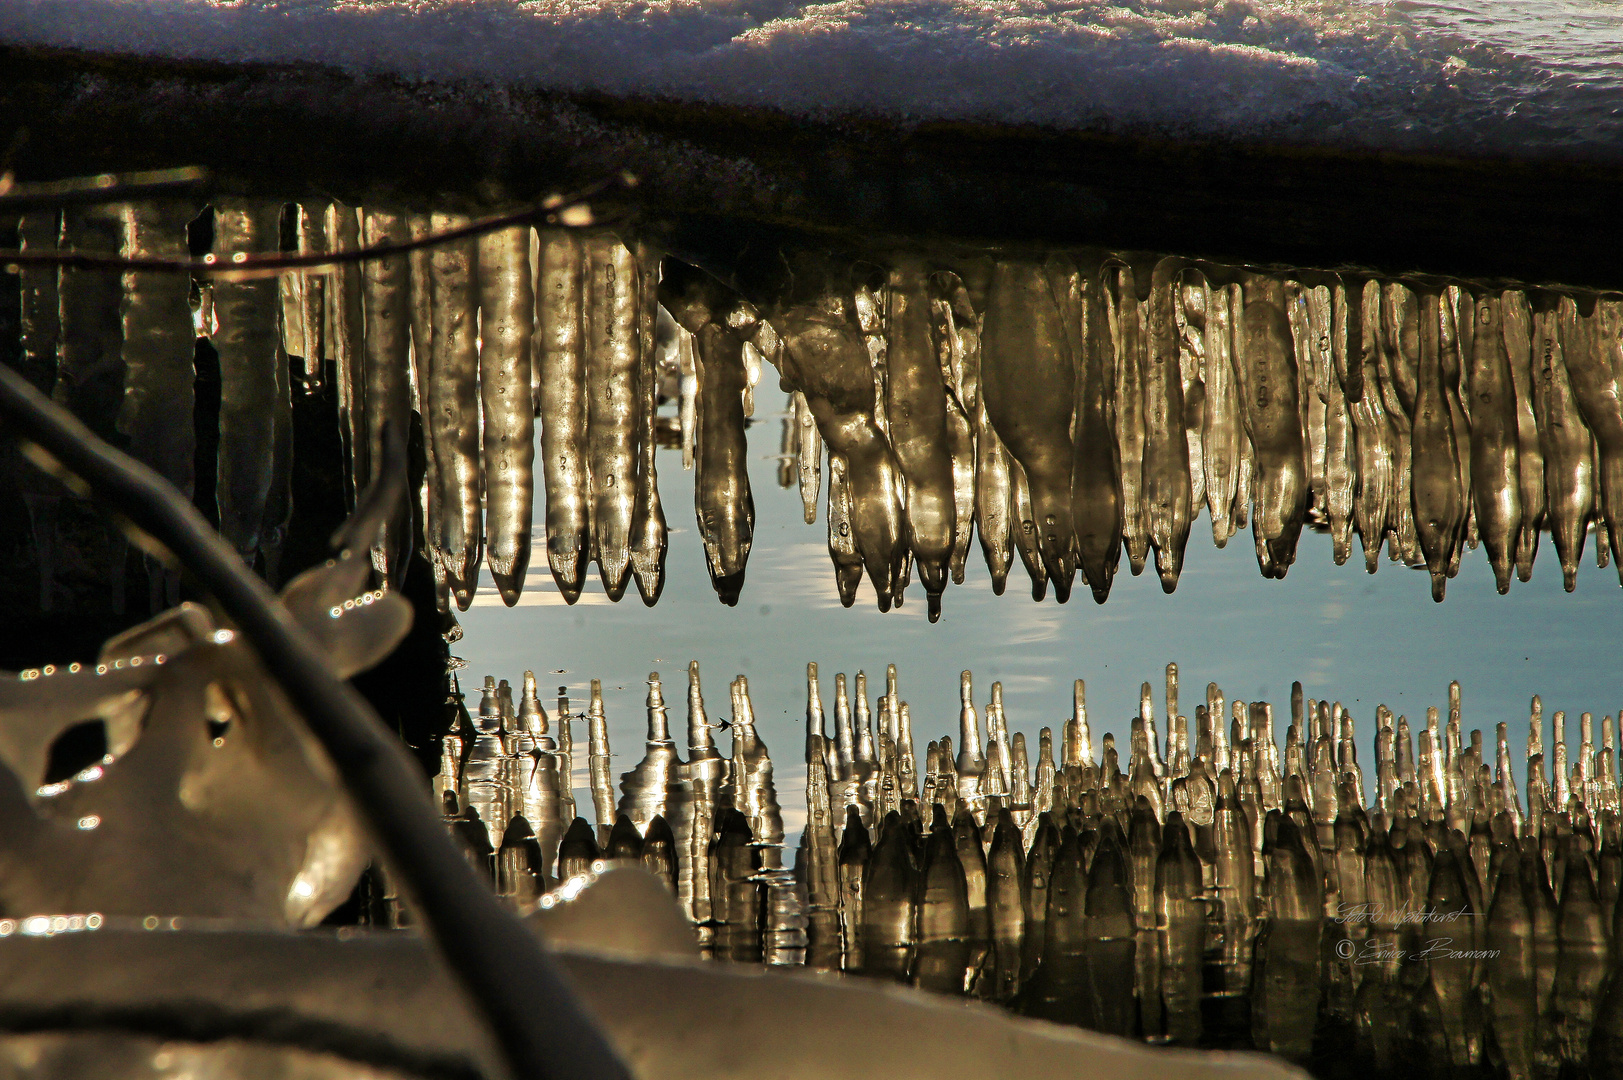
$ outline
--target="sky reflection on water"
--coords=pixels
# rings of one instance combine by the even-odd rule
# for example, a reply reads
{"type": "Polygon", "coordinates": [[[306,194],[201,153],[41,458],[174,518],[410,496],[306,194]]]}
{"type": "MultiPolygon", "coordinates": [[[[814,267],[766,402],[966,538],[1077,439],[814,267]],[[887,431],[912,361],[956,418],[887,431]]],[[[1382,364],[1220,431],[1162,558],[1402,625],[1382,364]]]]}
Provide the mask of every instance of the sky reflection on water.
{"type": "MultiPolygon", "coordinates": [[[[1382,702],[1420,729],[1428,704],[1446,710],[1449,679],[1462,682],[1463,729],[1482,728],[1491,762],[1495,723],[1509,722],[1511,750],[1521,769],[1530,696],[1542,694],[1547,734],[1555,710],[1564,710],[1574,739],[1582,711],[1600,717],[1623,709],[1619,659],[1623,607],[1615,568],[1598,569],[1588,544],[1575,595],[1564,594],[1554,548],[1545,536],[1532,580],[1499,597],[1483,549],[1468,553],[1443,605],[1431,602],[1426,574],[1384,561],[1377,575],[1365,574],[1357,545],[1347,565],[1334,566],[1329,535],[1304,532],[1296,562],[1283,582],[1259,576],[1248,529],[1218,551],[1204,513],[1195,523],[1176,594],[1164,595],[1153,572],[1131,578],[1124,562],[1106,605],[1095,605],[1081,588],[1067,605],[1030,602],[1029,580],[1017,562],[1004,597],[995,597],[976,543],[965,582],[946,591],[941,623],[927,624],[922,586],[915,583],[902,609],[878,613],[866,582],[853,609],[841,609],[826,546],[826,521],[802,525],[799,492],[777,487],[775,455],[781,434],[773,392],[762,392],[749,434],[756,528],[744,591],[736,609],[717,602],[692,522],[693,478],[674,451],[660,452],[660,491],[671,532],[665,591],[656,609],[646,609],[631,589],[619,605],[609,603],[594,575],[575,608],[565,606],[541,558],[535,559],[519,607],[506,610],[484,576],[473,609],[459,616],[467,635],[452,650],[468,661],[463,684],[470,691],[488,673],[518,685],[526,668],[535,670],[548,709],[559,684],[584,701],[592,678],[602,679],[617,778],[642,758],[647,673],[660,671],[678,740],[683,739],[687,661],[700,661],[711,722],[731,715],[726,686],[737,674],[748,676],[758,732],[771,751],[790,846],[804,823],[805,663],[818,661],[825,707],[832,714],[835,672],[868,672],[871,697],[882,692],[886,663],[896,663],[921,759],[926,740],[957,731],[959,671],[974,672],[977,707],[985,706],[994,679],[1003,683],[1010,732],[1025,731],[1035,760],[1037,731],[1069,716],[1072,679],[1085,678],[1091,729],[1126,739],[1142,682],[1150,681],[1161,713],[1166,663],[1180,665],[1180,710],[1192,720],[1211,680],[1228,696],[1274,703],[1278,740],[1284,741],[1292,679],[1301,679],[1308,697],[1342,701],[1353,713],[1366,783],[1373,781],[1374,707],[1382,702]]],[[[590,805],[583,752],[572,784],[583,807],[590,805]]],[[[544,545],[544,502],[537,491],[536,537],[544,545]]]]}

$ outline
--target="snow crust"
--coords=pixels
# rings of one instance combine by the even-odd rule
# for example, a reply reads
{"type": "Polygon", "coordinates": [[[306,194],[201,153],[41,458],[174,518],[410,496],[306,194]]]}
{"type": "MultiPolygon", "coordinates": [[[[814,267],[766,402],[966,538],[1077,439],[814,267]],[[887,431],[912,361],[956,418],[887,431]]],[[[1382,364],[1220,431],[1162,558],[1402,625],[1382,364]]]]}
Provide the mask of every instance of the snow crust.
{"type": "Polygon", "coordinates": [[[774,108],[805,117],[868,113],[904,121],[948,119],[1447,152],[1623,158],[1623,10],[1592,0],[1454,0],[1450,3],[1379,0],[848,0],[804,5],[788,0],[0,0],[0,40],[105,51],[235,61],[306,62],[423,80],[484,82],[774,108]]]}

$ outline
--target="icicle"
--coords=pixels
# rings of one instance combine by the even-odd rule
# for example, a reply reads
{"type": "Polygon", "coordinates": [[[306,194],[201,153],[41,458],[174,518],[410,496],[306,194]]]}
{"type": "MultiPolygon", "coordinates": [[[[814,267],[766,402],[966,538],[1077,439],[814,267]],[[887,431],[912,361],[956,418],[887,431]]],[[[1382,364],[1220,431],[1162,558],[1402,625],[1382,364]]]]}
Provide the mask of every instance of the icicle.
{"type": "Polygon", "coordinates": [[[1119,447],[1112,423],[1115,360],[1102,276],[1079,283],[1082,291],[1076,302],[1082,311],[1069,317],[1081,322],[1082,336],[1073,367],[1075,412],[1072,430],[1074,447],[1071,488],[1071,512],[1080,569],[1096,602],[1103,603],[1108,596],[1120,558],[1123,523],[1123,500],[1119,447]]]}
{"type": "Polygon", "coordinates": [[[1530,579],[1541,531],[1546,525],[1545,467],[1536,408],[1533,315],[1524,292],[1511,290],[1501,294],[1501,320],[1508,364],[1515,397],[1518,467],[1522,514],[1522,528],[1516,552],[1517,577],[1524,582],[1530,579]]]}
{"type": "Polygon", "coordinates": [[[1175,309],[1181,261],[1169,258],[1158,261],[1152,273],[1146,332],[1147,360],[1145,367],[1145,445],[1143,465],[1144,503],[1147,515],[1148,534],[1164,592],[1171,593],[1176,587],[1189,530],[1192,481],[1184,420],[1185,400],[1178,365],[1178,338],[1175,309]]]}
{"type": "Polygon", "coordinates": [[[836,283],[842,273],[825,262],[805,266],[806,273],[826,281],[826,292],[816,301],[790,309],[774,318],[775,329],[782,334],[784,378],[805,392],[830,453],[830,546],[843,603],[853,603],[857,584],[855,556],[859,556],[874,587],[880,611],[888,610],[900,587],[907,547],[904,543],[899,468],[874,411],[863,404],[873,401],[874,370],[861,362],[867,352],[861,330],[847,304],[845,289],[836,283]]]}
{"type": "Polygon", "coordinates": [[[1238,498],[1242,457],[1240,444],[1246,437],[1241,424],[1242,410],[1232,359],[1233,326],[1228,287],[1217,285],[1208,288],[1205,307],[1204,336],[1205,359],[1202,370],[1204,393],[1202,444],[1204,455],[1203,466],[1207,503],[1211,518],[1214,543],[1221,549],[1236,530],[1234,512],[1238,498]]]}
{"type": "Polygon", "coordinates": [[[940,596],[945,588],[957,538],[956,501],[952,450],[948,440],[947,394],[931,334],[931,316],[926,267],[920,259],[902,258],[890,269],[886,290],[888,343],[886,348],[888,434],[908,490],[904,511],[911,548],[927,593],[931,622],[939,618],[940,596]]]}
{"type": "MultiPolygon", "coordinates": [[[[468,419],[479,415],[478,346],[477,243],[470,240],[448,243],[435,248],[431,259],[433,331],[427,433],[436,481],[428,501],[427,548],[438,579],[463,611],[471,605],[484,538],[480,510],[483,491],[480,429],[468,419]]],[[[466,218],[435,213],[431,219],[435,232],[465,224],[466,218]]]]}
{"type": "Polygon", "coordinates": [[[820,492],[822,473],[822,441],[804,393],[796,391],[792,395],[793,422],[797,432],[796,445],[798,480],[805,524],[814,524],[817,516],[817,500],[820,492]]]}
{"type": "Polygon", "coordinates": [[[1032,583],[1032,600],[1040,602],[1045,596],[1049,579],[1040,547],[1039,532],[1028,480],[1022,467],[1005,450],[1005,456],[1009,458],[1011,532],[1015,549],[1032,583]]]}
{"type": "MultiPolygon", "coordinates": [[[[382,461],[384,433],[386,426],[404,440],[410,428],[411,285],[408,257],[398,255],[369,260],[362,265],[362,291],[364,314],[364,340],[362,344],[364,427],[367,438],[366,461],[382,461]]],[[[413,530],[409,504],[403,502],[373,544],[371,556],[377,579],[400,586],[411,550],[413,530]]],[[[361,243],[365,246],[400,243],[410,239],[409,221],[401,214],[369,209],[362,213],[361,243]]],[[[488,425],[491,410],[487,401],[485,414],[488,425]]],[[[530,413],[526,399],[524,412],[530,413]]]]}
{"type": "MultiPolygon", "coordinates": [[[[279,295],[275,278],[219,282],[214,283],[214,302],[218,328],[213,338],[220,358],[221,382],[219,457],[216,496],[219,507],[220,533],[251,567],[261,553],[267,505],[276,468],[277,418],[288,406],[286,378],[278,378],[278,369],[286,364],[280,355],[277,322],[279,295]]],[[[216,206],[215,249],[228,260],[234,253],[275,251],[278,243],[279,206],[267,203],[222,201],[216,206]]],[[[499,841],[502,822],[494,836],[499,841]]]]}
{"type": "Polygon", "coordinates": [[[1307,488],[1297,396],[1297,365],[1282,302],[1284,290],[1278,281],[1259,275],[1247,275],[1244,286],[1244,347],[1236,365],[1247,428],[1255,449],[1258,489],[1254,494],[1256,509],[1252,523],[1261,568],[1265,577],[1282,577],[1293,560],[1306,506],[1307,488]]]}
{"type": "Polygon", "coordinates": [[[1419,361],[1416,377],[1416,398],[1411,429],[1411,477],[1416,533],[1431,576],[1433,601],[1442,602],[1449,567],[1462,536],[1467,507],[1467,492],[1461,489],[1459,449],[1443,383],[1439,336],[1440,306],[1438,293],[1428,290],[1419,298],[1419,361]]]}
{"type": "Polygon", "coordinates": [[[600,233],[585,240],[586,283],[584,288],[586,337],[587,439],[591,496],[591,546],[606,594],[614,601],[620,600],[631,573],[630,548],[636,496],[638,403],[640,399],[639,269],[633,256],[615,236],[600,233]]]}
{"type": "Polygon", "coordinates": [[[684,469],[692,470],[695,462],[697,419],[697,405],[699,389],[696,354],[696,338],[685,327],[677,326],[678,340],[677,353],[680,378],[679,387],[679,426],[682,448],[684,469]]]}
{"type": "Polygon", "coordinates": [[[591,511],[588,500],[591,483],[588,460],[584,303],[583,260],[579,238],[574,232],[562,231],[541,235],[539,286],[536,290],[536,360],[540,416],[545,417],[539,442],[547,494],[547,563],[566,603],[574,604],[581,593],[591,541],[591,511]]]}
{"type": "Polygon", "coordinates": [[[1355,505],[1358,483],[1357,443],[1346,384],[1348,338],[1346,290],[1339,281],[1325,295],[1327,324],[1326,339],[1331,353],[1321,358],[1325,388],[1326,506],[1333,543],[1333,557],[1337,565],[1343,565],[1351,555],[1351,534],[1356,522],[1355,505]]]}
{"type": "Polygon", "coordinates": [[[776,459],[777,463],[776,475],[778,486],[783,489],[789,489],[795,482],[795,463],[798,459],[798,428],[796,417],[794,396],[792,393],[787,396],[780,422],[781,428],[779,452],[776,459]]]}
{"type": "MultiPolygon", "coordinates": [[[[370,478],[369,439],[365,428],[364,311],[363,271],[360,263],[342,263],[330,271],[325,291],[329,350],[334,361],[341,437],[343,441],[347,505],[352,506],[370,478]]],[[[335,202],[325,207],[325,250],[336,253],[356,250],[361,242],[357,209],[335,202]]],[[[220,244],[217,224],[216,247],[220,244]]]]}
{"type": "MultiPolygon", "coordinates": [[[[59,273],[70,273],[49,265],[38,267],[17,267],[20,298],[19,354],[15,362],[16,369],[43,393],[51,394],[56,383],[61,322],[58,286],[59,273]]],[[[55,210],[29,212],[17,223],[20,250],[49,252],[57,249],[62,231],[61,214],[55,210]]]]}
{"type": "Polygon", "coordinates": [[[1108,318],[1115,354],[1114,402],[1122,488],[1122,535],[1131,571],[1135,576],[1142,572],[1149,547],[1148,518],[1144,500],[1144,458],[1145,454],[1144,385],[1145,346],[1133,270],[1125,266],[1117,266],[1108,271],[1110,278],[1106,292],[1108,318]]]}
{"type": "MultiPolygon", "coordinates": [[[[127,451],[170,481],[188,500],[193,496],[195,443],[193,413],[195,373],[193,363],[194,343],[186,275],[128,272],[123,275],[122,332],[124,387],[116,429],[128,439],[127,451]]],[[[133,258],[187,258],[186,227],[192,208],[170,203],[142,202],[123,207],[123,254],[133,258]]],[[[20,369],[26,374],[54,371],[54,354],[46,364],[30,354],[47,330],[55,337],[56,314],[38,311],[37,271],[29,271],[23,279],[23,355],[20,369]]],[[[179,603],[179,575],[149,557],[146,564],[152,581],[151,608],[154,613],[179,603]]],[[[23,241],[28,246],[30,221],[24,221],[23,241]]]]}
{"type": "Polygon", "coordinates": [[[656,604],[663,590],[665,561],[668,548],[668,532],[658,488],[655,421],[658,404],[658,379],[656,331],[659,310],[657,289],[661,260],[659,254],[639,243],[636,256],[640,267],[638,301],[639,355],[637,417],[638,464],[630,546],[631,568],[641,597],[647,607],[656,604]]]}
{"type": "Polygon", "coordinates": [[[1579,409],[1566,355],[1568,338],[1580,353],[1587,347],[1574,301],[1563,296],[1555,310],[1536,311],[1534,318],[1536,339],[1534,399],[1541,443],[1545,453],[1544,472],[1550,530],[1563,570],[1564,587],[1569,593],[1575,589],[1577,568],[1595,505],[1596,483],[1592,437],[1579,409]]]}
{"type": "MultiPolygon", "coordinates": [[[[298,303],[301,355],[303,360],[302,391],[307,394],[316,393],[323,389],[326,377],[324,363],[328,353],[326,330],[326,291],[333,278],[328,272],[289,274],[297,284],[294,290],[298,303]]],[[[327,250],[324,208],[301,203],[296,208],[296,250],[301,255],[321,254],[327,250]]],[[[428,254],[424,251],[421,255],[425,268],[428,254]]],[[[426,381],[419,379],[419,386],[426,386],[426,381]]],[[[424,373],[419,360],[418,374],[424,373]]],[[[416,268],[416,252],[411,267],[416,268]]]]}

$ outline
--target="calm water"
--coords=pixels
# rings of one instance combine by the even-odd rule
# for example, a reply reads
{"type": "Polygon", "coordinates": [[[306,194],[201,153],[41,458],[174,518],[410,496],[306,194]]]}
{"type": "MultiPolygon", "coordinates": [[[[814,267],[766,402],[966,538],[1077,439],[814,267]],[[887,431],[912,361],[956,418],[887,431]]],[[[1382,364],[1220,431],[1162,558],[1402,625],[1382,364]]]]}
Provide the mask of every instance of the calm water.
{"type": "MultiPolygon", "coordinates": [[[[1615,714],[1623,707],[1617,644],[1623,637],[1623,604],[1615,568],[1597,569],[1590,544],[1574,595],[1562,592],[1559,563],[1546,536],[1532,580],[1499,597],[1483,551],[1468,552],[1443,604],[1431,602],[1426,575],[1383,560],[1377,575],[1366,575],[1358,551],[1345,567],[1333,565],[1329,536],[1304,532],[1296,562],[1283,582],[1260,578],[1247,531],[1217,550],[1205,515],[1195,523],[1177,593],[1165,596],[1151,571],[1132,579],[1123,565],[1107,605],[1096,606],[1080,587],[1067,605],[1031,602],[1025,573],[1015,565],[1004,597],[995,597],[975,544],[965,584],[947,589],[941,623],[927,624],[921,587],[915,584],[904,607],[881,615],[865,582],[853,609],[841,609],[826,549],[826,522],[803,525],[798,490],[777,487],[778,394],[762,393],[749,432],[757,533],[739,606],[722,607],[711,588],[692,518],[692,477],[673,450],[660,455],[660,489],[672,533],[665,591],[657,609],[645,609],[633,591],[612,605],[594,576],[575,608],[565,606],[544,566],[533,568],[518,607],[506,610],[486,579],[472,609],[459,617],[467,634],[452,650],[467,660],[463,686],[472,689],[487,672],[517,684],[526,668],[535,670],[544,693],[562,683],[584,699],[591,678],[602,678],[617,776],[642,757],[647,672],[659,670],[680,741],[688,660],[700,661],[711,722],[730,714],[726,685],[739,673],[748,677],[760,735],[772,751],[790,844],[804,823],[804,664],[819,662],[825,706],[832,716],[834,673],[867,671],[872,696],[882,691],[886,663],[896,663],[918,743],[957,731],[959,671],[974,671],[978,707],[985,705],[993,679],[1003,682],[1010,732],[1025,731],[1035,758],[1037,730],[1069,716],[1072,679],[1087,679],[1089,717],[1095,740],[1106,730],[1125,741],[1142,682],[1151,682],[1160,714],[1166,662],[1180,665],[1180,710],[1191,719],[1211,680],[1229,697],[1271,701],[1283,743],[1292,680],[1302,680],[1306,696],[1344,702],[1357,720],[1359,759],[1372,780],[1375,706],[1383,702],[1419,729],[1429,704],[1446,710],[1449,679],[1462,682],[1463,729],[1482,728],[1491,755],[1495,723],[1508,721],[1514,758],[1525,748],[1529,698],[1542,694],[1547,731],[1554,711],[1565,710],[1573,733],[1583,713],[1615,714]]],[[[574,783],[581,805],[590,806],[584,753],[578,753],[574,783]]],[[[537,498],[536,535],[544,535],[544,503],[537,498]]]]}

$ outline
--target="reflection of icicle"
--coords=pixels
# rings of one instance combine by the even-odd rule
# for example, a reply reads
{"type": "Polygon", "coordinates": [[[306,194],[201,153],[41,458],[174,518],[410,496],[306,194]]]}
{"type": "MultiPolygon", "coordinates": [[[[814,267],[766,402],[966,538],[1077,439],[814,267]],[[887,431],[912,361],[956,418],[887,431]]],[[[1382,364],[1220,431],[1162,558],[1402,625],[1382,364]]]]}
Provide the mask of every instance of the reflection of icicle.
{"type": "Polygon", "coordinates": [[[482,408],[486,554],[490,574],[505,605],[511,606],[518,602],[530,558],[533,489],[534,421],[532,378],[532,345],[535,305],[530,276],[530,230],[526,227],[512,227],[480,236],[478,254],[480,321],[479,383],[482,408]]]}
{"type": "Polygon", "coordinates": [[[597,825],[599,844],[606,845],[615,814],[611,767],[611,755],[606,717],[601,692],[601,680],[593,679],[590,686],[590,697],[587,715],[589,746],[589,779],[597,825]]]}
{"type": "Polygon", "coordinates": [[[762,867],[769,870],[781,868],[784,831],[781,813],[773,781],[773,768],[768,750],[756,732],[747,679],[741,676],[732,684],[733,706],[732,804],[748,818],[756,842],[762,846],[762,867]]]}
{"type": "Polygon", "coordinates": [[[722,784],[726,777],[728,764],[716,750],[703,701],[697,661],[689,663],[688,716],[689,757],[684,786],[684,796],[687,802],[686,829],[677,836],[682,849],[679,865],[678,893],[694,920],[702,924],[712,917],[712,899],[707,853],[718,811],[718,801],[722,784]]]}
{"type": "Polygon", "coordinates": [[[620,787],[622,795],[616,812],[625,816],[644,834],[654,816],[664,816],[668,821],[674,820],[672,792],[680,794],[680,778],[683,765],[677,754],[675,743],[670,734],[668,717],[659,674],[655,671],[648,676],[647,715],[647,733],[644,757],[635,768],[621,776],[620,787]]]}

